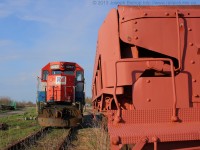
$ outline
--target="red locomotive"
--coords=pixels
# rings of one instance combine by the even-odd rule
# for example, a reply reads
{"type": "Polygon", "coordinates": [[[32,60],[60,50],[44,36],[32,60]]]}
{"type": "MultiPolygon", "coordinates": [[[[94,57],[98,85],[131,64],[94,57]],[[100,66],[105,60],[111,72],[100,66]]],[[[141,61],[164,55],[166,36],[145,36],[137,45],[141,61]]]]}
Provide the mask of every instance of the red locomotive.
{"type": "Polygon", "coordinates": [[[93,108],[98,111],[103,113],[108,119],[108,132],[110,137],[111,147],[113,150],[122,148],[138,150],[143,149],[182,149],[186,148],[195,149],[200,149],[200,75],[199,71],[200,63],[200,6],[119,6],[118,9],[112,9],[105,20],[99,31],[98,38],[94,71],[92,92],[93,96],[93,108]]]}
{"type": "Polygon", "coordinates": [[[38,96],[37,100],[38,106],[38,121],[41,126],[47,126],[68,127],[75,126],[82,121],[82,113],[83,107],[85,103],[84,86],[84,71],[78,64],[70,62],[51,62],[42,68],[41,73],[41,78],[38,78],[38,96]]]}

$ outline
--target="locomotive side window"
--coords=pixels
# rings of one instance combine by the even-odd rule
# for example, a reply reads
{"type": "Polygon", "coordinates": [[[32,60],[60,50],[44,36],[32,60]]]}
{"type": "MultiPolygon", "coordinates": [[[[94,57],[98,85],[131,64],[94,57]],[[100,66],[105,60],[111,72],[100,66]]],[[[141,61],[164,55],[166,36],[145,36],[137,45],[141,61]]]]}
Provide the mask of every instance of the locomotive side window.
{"type": "Polygon", "coordinates": [[[49,74],[50,73],[46,70],[44,70],[42,76],[42,80],[47,80],[47,78],[49,74]]]}
{"type": "Polygon", "coordinates": [[[77,81],[83,81],[84,79],[83,72],[81,71],[77,71],[76,73],[76,77],[77,81]]]}
{"type": "Polygon", "coordinates": [[[84,90],[84,81],[83,83],[84,79],[84,76],[82,71],[77,71],[76,74],[76,82],[77,80],[76,87],[76,92],[83,92],[84,90]]]}

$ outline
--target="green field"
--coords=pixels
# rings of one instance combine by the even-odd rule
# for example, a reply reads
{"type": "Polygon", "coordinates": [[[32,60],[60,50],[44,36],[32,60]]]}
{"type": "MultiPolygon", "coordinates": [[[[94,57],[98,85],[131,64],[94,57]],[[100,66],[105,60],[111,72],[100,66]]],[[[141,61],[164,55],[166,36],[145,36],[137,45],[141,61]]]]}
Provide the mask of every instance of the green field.
{"type": "MultiPolygon", "coordinates": [[[[23,118],[29,118],[37,115],[36,111],[34,107],[26,107],[21,113],[15,114],[8,114],[8,112],[0,113],[0,123],[4,123],[8,124],[9,127],[8,130],[0,130],[0,149],[4,148],[10,144],[11,144],[21,139],[22,139],[36,131],[40,130],[41,128],[37,123],[37,121],[35,120],[26,120],[23,118]],[[4,116],[1,116],[2,115],[4,116]]],[[[13,113],[15,112],[14,110],[13,113]]]]}

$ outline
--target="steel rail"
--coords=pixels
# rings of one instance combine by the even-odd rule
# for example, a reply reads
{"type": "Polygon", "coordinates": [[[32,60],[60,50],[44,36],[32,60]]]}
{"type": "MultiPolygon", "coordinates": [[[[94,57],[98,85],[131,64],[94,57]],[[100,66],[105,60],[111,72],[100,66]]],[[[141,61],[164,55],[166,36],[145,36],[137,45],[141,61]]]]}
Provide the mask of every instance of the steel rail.
{"type": "MultiPolygon", "coordinates": [[[[48,135],[48,131],[49,127],[46,127],[28,136],[23,139],[16,142],[10,145],[3,149],[4,150],[19,150],[31,148],[32,146],[37,145],[37,141],[44,138],[48,135]]],[[[64,150],[70,143],[69,144],[71,133],[72,135],[72,130],[70,127],[69,130],[67,134],[66,134],[64,139],[56,146],[56,150],[64,150]]],[[[51,133],[50,131],[49,133],[51,133]]]]}
{"type": "Polygon", "coordinates": [[[42,138],[43,133],[47,132],[49,128],[48,127],[44,127],[46,128],[43,128],[40,130],[26,137],[25,138],[18,141],[10,145],[3,149],[6,150],[19,150],[27,148],[27,146],[29,146],[36,142],[36,140],[38,140],[41,136],[42,138]]]}
{"type": "Polygon", "coordinates": [[[66,135],[65,139],[64,139],[61,141],[56,149],[57,150],[64,150],[66,146],[67,147],[70,143],[69,144],[70,138],[70,137],[72,133],[72,128],[70,128],[67,135],[66,135]]]}

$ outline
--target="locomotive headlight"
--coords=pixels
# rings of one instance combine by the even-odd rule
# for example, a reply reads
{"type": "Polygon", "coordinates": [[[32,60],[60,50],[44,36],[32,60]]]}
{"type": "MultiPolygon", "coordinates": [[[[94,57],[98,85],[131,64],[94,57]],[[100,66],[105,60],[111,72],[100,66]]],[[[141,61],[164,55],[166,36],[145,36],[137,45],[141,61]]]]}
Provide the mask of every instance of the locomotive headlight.
{"type": "Polygon", "coordinates": [[[50,68],[53,69],[59,69],[59,65],[51,65],[50,68]]]}

